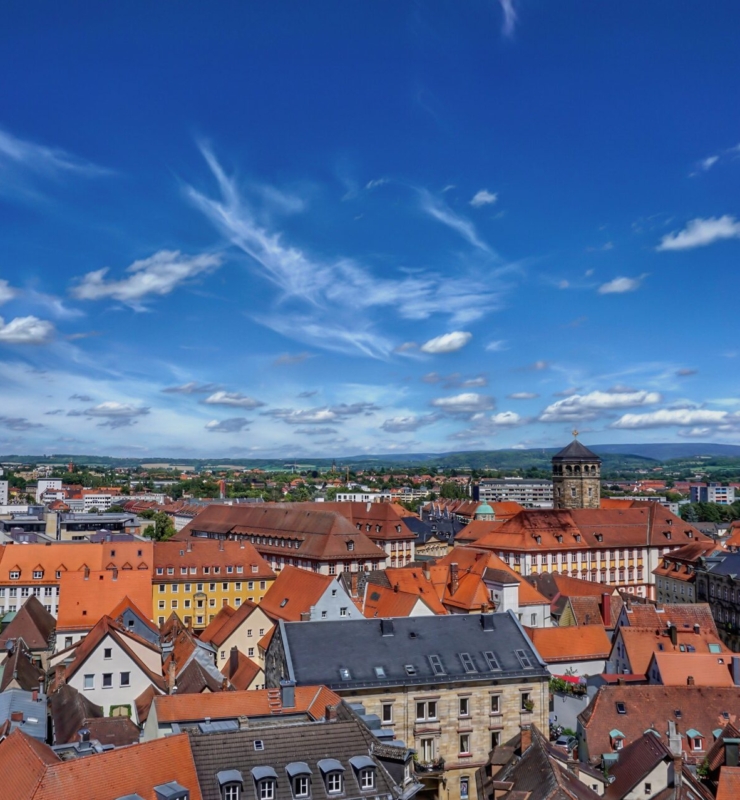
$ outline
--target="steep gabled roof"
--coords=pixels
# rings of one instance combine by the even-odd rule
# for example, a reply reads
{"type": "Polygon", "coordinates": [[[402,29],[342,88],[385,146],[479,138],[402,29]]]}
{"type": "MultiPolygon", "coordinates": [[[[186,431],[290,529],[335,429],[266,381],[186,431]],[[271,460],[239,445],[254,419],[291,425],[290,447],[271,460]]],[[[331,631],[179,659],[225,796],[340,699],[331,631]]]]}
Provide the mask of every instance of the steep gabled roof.
{"type": "Polygon", "coordinates": [[[237,662],[236,669],[232,670],[231,657],[227,660],[221,672],[230,682],[234,689],[241,691],[247,690],[262,671],[262,668],[255,662],[239,651],[237,651],[237,662]]]}
{"type": "Polygon", "coordinates": [[[280,619],[288,621],[300,621],[302,613],[309,612],[311,607],[315,605],[332,583],[336,581],[335,577],[316,573],[288,565],[283,568],[275,582],[270,586],[259,605],[266,614],[274,619],[280,619]]]}
{"type": "Polygon", "coordinates": [[[4,741],[0,742],[0,772],[3,776],[3,793],[14,800],[33,800],[49,766],[61,763],[51,748],[26,734],[21,729],[16,729],[4,741]]]}
{"type": "Polygon", "coordinates": [[[721,770],[717,787],[716,800],[736,800],[740,795],[740,767],[733,767],[723,766],[721,770]]]}
{"type": "Polygon", "coordinates": [[[419,602],[425,603],[425,599],[420,594],[399,591],[371,584],[366,584],[363,611],[364,616],[369,618],[378,617],[408,617],[419,602]]]}
{"type": "Polygon", "coordinates": [[[639,628],[631,626],[621,626],[615,639],[615,646],[620,637],[631,668],[633,673],[645,675],[653,654],[663,652],[689,655],[693,652],[709,654],[709,644],[713,645],[718,654],[731,652],[712,631],[701,631],[695,634],[693,629],[687,630],[681,629],[676,632],[677,644],[675,648],[665,628],[639,628]],[[689,651],[687,647],[692,647],[695,651],[689,651]]]}
{"type": "Polygon", "coordinates": [[[84,727],[85,720],[104,717],[104,709],[95,704],[69,684],[64,684],[50,696],[50,706],[54,735],[54,744],[65,744],[76,740],[79,730],[84,727]]]}
{"type": "Polygon", "coordinates": [[[687,686],[691,678],[695,685],[709,687],[733,687],[734,683],[730,671],[731,657],[723,654],[698,653],[662,652],[654,652],[646,673],[650,677],[653,665],[658,667],[661,683],[665,686],[687,686]]]}
{"type": "Polygon", "coordinates": [[[201,641],[209,643],[216,647],[220,647],[248,618],[258,606],[254,602],[244,599],[238,609],[234,609],[227,605],[222,607],[214,619],[203,632],[200,637],[201,641]]]}
{"type": "Polygon", "coordinates": [[[22,638],[31,651],[47,650],[49,639],[56,626],[56,620],[44,607],[35,595],[31,595],[23,605],[9,625],[5,628],[0,637],[0,649],[4,650],[7,641],[22,638]]]}
{"type": "Polygon", "coordinates": [[[636,740],[620,750],[617,763],[609,769],[609,777],[614,781],[609,783],[604,796],[606,800],[622,800],[662,762],[673,759],[671,753],[667,746],[657,737],[652,733],[648,732],[636,740]]]}
{"type": "Polygon", "coordinates": [[[44,670],[37,666],[31,659],[31,654],[22,641],[15,641],[12,654],[8,656],[2,667],[2,673],[0,677],[0,692],[5,691],[13,682],[17,683],[18,687],[26,691],[38,690],[40,683],[45,677],[44,670]]]}

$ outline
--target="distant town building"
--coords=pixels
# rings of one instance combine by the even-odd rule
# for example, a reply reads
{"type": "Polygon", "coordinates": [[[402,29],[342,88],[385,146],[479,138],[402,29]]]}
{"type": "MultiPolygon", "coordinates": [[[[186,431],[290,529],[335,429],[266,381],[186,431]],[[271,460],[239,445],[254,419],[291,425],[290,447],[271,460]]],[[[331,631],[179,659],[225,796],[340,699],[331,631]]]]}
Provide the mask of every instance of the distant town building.
{"type": "Polygon", "coordinates": [[[698,502],[713,503],[725,505],[729,505],[735,502],[735,488],[732,486],[726,486],[716,483],[711,483],[707,485],[692,485],[690,488],[690,501],[694,503],[698,502]]]}
{"type": "Polygon", "coordinates": [[[513,477],[508,477],[501,479],[483,479],[473,487],[473,496],[475,500],[488,503],[497,502],[512,501],[529,508],[553,508],[553,482],[545,479],[529,479],[513,477]]]}

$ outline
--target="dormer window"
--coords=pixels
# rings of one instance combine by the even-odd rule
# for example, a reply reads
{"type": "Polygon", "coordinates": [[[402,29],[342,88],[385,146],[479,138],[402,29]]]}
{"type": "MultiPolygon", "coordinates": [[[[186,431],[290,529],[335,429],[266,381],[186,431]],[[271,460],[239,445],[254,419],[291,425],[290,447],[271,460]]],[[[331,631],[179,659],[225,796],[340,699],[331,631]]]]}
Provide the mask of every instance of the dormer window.
{"type": "MultiPolygon", "coordinates": [[[[323,776],[325,783],[327,794],[334,795],[338,795],[342,793],[344,789],[343,782],[343,774],[345,770],[344,766],[337,759],[322,759],[318,761],[317,765],[323,776]]],[[[264,798],[259,799],[264,800],[264,798]]]]}
{"type": "Polygon", "coordinates": [[[348,541],[347,544],[347,550],[349,551],[353,551],[354,549],[354,541],[348,541]]]}
{"type": "Polygon", "coordinates": [[[20,570],[11,570],[9,574],[9,579],[12,580],[18,580],[20,577],[20,570]]]}
{"type": "Polygon", "coordinates": [[[257,800],[275,800],[276,791],[277,775],[274,769],[269,766],[259,766],[253,768],[251,771],[256,787],[257,800]]]}
{"type": "Polygon", "coordinates": [[[286,765],[286,772],[291,784],[292,793],[294,800],[300,800],[311,797],[311,770],[305,762],[293,762],[286,765]]]}
{"type": "Polygon", "coordinates": [[[38,580],[42,579],[44,574],[43,570],[38,569],[33,571],[33,578],[38,580]]]}
{"type": "Polygon", "coordinates": [[[375,790],[376,784],[375,774],[376,770],[375,762],[368,756],[358,756],[350,758],[349,762],[355,772],[361,791],[371,791],[375,790]]]}

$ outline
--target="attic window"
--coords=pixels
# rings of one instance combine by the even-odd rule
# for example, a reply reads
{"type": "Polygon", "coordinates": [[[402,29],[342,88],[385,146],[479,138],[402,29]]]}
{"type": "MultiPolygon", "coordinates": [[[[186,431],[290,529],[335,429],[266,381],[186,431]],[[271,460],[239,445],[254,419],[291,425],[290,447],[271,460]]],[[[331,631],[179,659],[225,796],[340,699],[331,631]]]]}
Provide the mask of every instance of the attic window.
{"type": "Polygon", "coordinates": [[[445,670],[440,658],[439,655],[433,654],[428,657],[433,671],[435,675],[445,675],[445,670]]]}
{"type": "Polygon", "coordinates": [[[375,676],[380,679],[382,679],[386,678],[386,674],[384,668],[381,666],[375,666],[374,669],[375,676]]]}
{"type": "Polygon", "coordinates": [[[349,669],[347,668],[340,668],[339,671],[340,676],[341,680],[346,681],[352,680],[351,679],[351,674],[349,669]]]}
{"type": "Polygon", "coordinates": [[[415,676],[416,674],[416,669],[415,665],[407,664],[403,666],[405,670],[407,675],[411,676],[415,676]]]}
{"type": "Polygon", "coordinates": [[[557,535],[556,538],[558,543],[562,544],[563,543],[563,539],[562,535],[557,535]]]}
{"type": "Polygon", "coordinates": [[[488,665],[490,671],[500,671],[501,667],[495,654],[491,651],[485,651],[484,656],[488,665]]]}
{"type": "Polygon", "coordinates": [[[533,666],[526,651],[521,649],[514,651],[523,669],[529,669],[533,668],[533,666]]]}
{"type": "Polygon", "coordinates": [[[255,752],[256,751],[263,751],[264,749],[264,744],[263,740],[254,740],[253,744],[255,752]]]}
{"type": "Polygon", "coordinates": [[[693,535],[692,531],[688,530],[686,532],[686,536],[691,539],[692,537],[693,539],[693,535]]]}
{"type": "Polygon", "coordinates": [[[623,715],[627,713],[626,704],[623,702],[618,702],[617,701],[616,706],[617,713],[623,715]]]}
{"type": "Polygon", "coordinates": [[[665,531],[664,534],[665,538],[669,540],[671,539],[671,534],[669,531],[665,531]]]}
{"type": "Polygon", "coordinates": [[[353,551],[354,549],[354,541],[351,541],[351,540],[347,542],[347,550],[349,551],[353,551]]]}
{"type": "Polygon", "coordinates": [[[597,542],[602,542],[603,540],[603,534],[602,534],[598,533],[600,534],[595,534],[595,538],[597,542]]]}
{"type": "Polygon", "coordinates": [[[574,536],[574,540],[577,542],[581,542],[581,538],[580,534],[575,534],[574,536]]]}
{"type": "Polygon", "coordinates": [[[287,604],[289,600],[289,598],[285,598],[281,601],[280,606],[282,608],[284,608],[287,604]]]}
{"type": "Polygon", "coordinates": [[[473,660],[469,653],[465,652],[459,654],[463,667],[466,673],[476,673],[477,669],[473,660]]]}
{"type": "Polygon", "coordinates": [[[681,709],[675,709],[674,711],[674,715],[677,719],[681,719],[682,717],[682,713],[681,709]]]}

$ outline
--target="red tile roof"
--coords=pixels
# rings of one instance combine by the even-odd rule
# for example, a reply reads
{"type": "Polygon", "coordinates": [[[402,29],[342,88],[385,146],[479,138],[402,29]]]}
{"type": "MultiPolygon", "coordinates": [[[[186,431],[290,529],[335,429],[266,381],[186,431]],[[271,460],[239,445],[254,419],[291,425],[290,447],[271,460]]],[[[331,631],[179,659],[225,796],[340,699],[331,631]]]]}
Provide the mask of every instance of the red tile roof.
{"type": "Polygon", "coordinates": [[[230,637],[258,606],[254,603],[245,599],[237,610],[227,605],[222,607],[214,619],[206,628],[200,636],[201,641],[209,643],[219,647],[230,637]]]}
{"type": "Polygon", "coordinates": [[[553,663],[586,660],[606,660],[609,656],[611,645],[603,625],[594,624],[577,626],[541,628],[525,628],[526,632],[538,652],[547,663],[553,663]]]}
{"type": "Polygon", "coordinates": [[[92,628],[103,615],[110,615],[127,597],[138,607],[145,620],[152,619],[152,570],[106,570],[101,571],[79,572],[64,572],[60,581],[57,632],[68,630],[86,630],[92,628]]]}
{"type": "Polygon", "coordinates": [[[648,665],[654,653],[665,652],[690,656],[691,652],[686,650],[686,646],[692,646],[699,653],[709,653],[709,644],[718,645],[721,653],[726,653],[730,652],[716,635],[712,631],[702,630],[698,633],[694,633],[693,629],[687,631],[683,629],[676,631],[677,644],[674,648],[666,628],[639,628],[631,626],[621,626],[614,641],[615,647],[621,642],[633,673],[642,674],[647,674],[648,665]],[[681,646],[685,652],[680,651],[681,646]]]}
{"type": "Polygon", "coordinates": [[[19,729],[15,729],[0,745],[0,771],[3,776],[3,794],[10,800],[31,800],[36,797],[36,793],[49,765],[60,764],[58,756],[47,746],[30,737],[19,729]]]}
{"type": "Polygon", "coordinates": [[[731,657],[724,654],[657,652],[653,655],[646,673],[652,680],[652,667],[656,665],[659,671],[661,684],[665,686],[688,686],[693,679],[693,685],[708,687],[730,687],[735,686],[730,672],[731,657]]]}
{"type": "Polygon", "coordinates": [[[301,613],[309,612],[311,607],[317,603],[320,598],[331,584],[337,580],[334,576],[324,575],[288,565],[284,567],[275,581],[269,588],[258,606],[273,619],[281,619],[287,621],[301,621],[301,613]]]}
{"type": "Polygon", "coordinates": [[[230,657],[226,662],[221,672],[224,676],[228,678],[231,684],[236,690],[243,691],[248,690],[255,679],[262,672],[262,668],[254,661],[239,651],[237,651],[237,668],[233,671],[230,657]]]}
{"type": "Polygon", "coordinates": [[[280,701],[280,691],[271,689],[219,693],[162,695],[155,697],[153,703],[159,724],[169,724],[176,722],[196,721],[209,717],[213,720],[234,718],[239,716],[262,717],[280,714],[294,714],[307,713],[314,719],[319,719],[324,716],[327,705],[337,705],[341,700],[340,696],[323,686],[296,686],[295,691],[295,703],[293,707],[283,708],[280,701]]]}
{"type": "MultiPolygon", "coordinates": [[[[380,502],[376,503],[368,502],[325,502],[320,504],[320,508],[325,511],[339,513],[349,521],[356,529],[365,533],[372,541],[377,542],[405,540],[414,540],[416,535],[403,523],[403,518],[408,512],[402,515],[398,511],[400,507],[393,503],[380,502]]],[[[316,503],[287,503],[282,505],[298,509],[311,510],[316,510],[316,503]]]]}
{"type": "Polygon", "coordinates": [[[722,766],[717,787],[716,800],[737,800],[740,796],[740,767],[734,767],[722,766]]]}
{"type": "Polygon", "coordinates": [[[715,637],[719,637],[710,606],[706,604],[669,604],[657,605],[632,603],[630,607],[625,605],[621,613],[622,618],[630,627],[666,628],[670,622],[677,627],[679,631],[693,629],[694,625],[699,624],[700,630],[712,633],[715,637]]]}
{"type": "MultiPolygon", "coordinates": [[[[179,582],[196,579],[227,581],[261,580],[274,578],[275,574],[268,564],[249,541],[244,540],[240,541],[193,538],[189,537],[184,541],[172,540],[154,543],[154,571],[152,579],[155,583],[179,582]],[[187,576],[181,573],[182,568],[188,569],[187,576]],[[173,574],[168,575],[167,568],[173,568],[173,574]],[[157,574],[157,569],[163,569],[162,575],[157,574]],[[209,572],[205,573],[203,568],[208,568],[209,572]],[[195,573],[191,573],[191,568],[195,568],[195,573]]],[[[228,508],[215,506],[212,508],[228,508]]]]}
{"type": "Polygon", "coordinates": [[[424,603],[425,599],[421,594],[395,590],[386,587],[368,583],[365,590],[363,613],[365,617],[371,618],[404,617],[409,616],[418,602],[424,603]]]}

